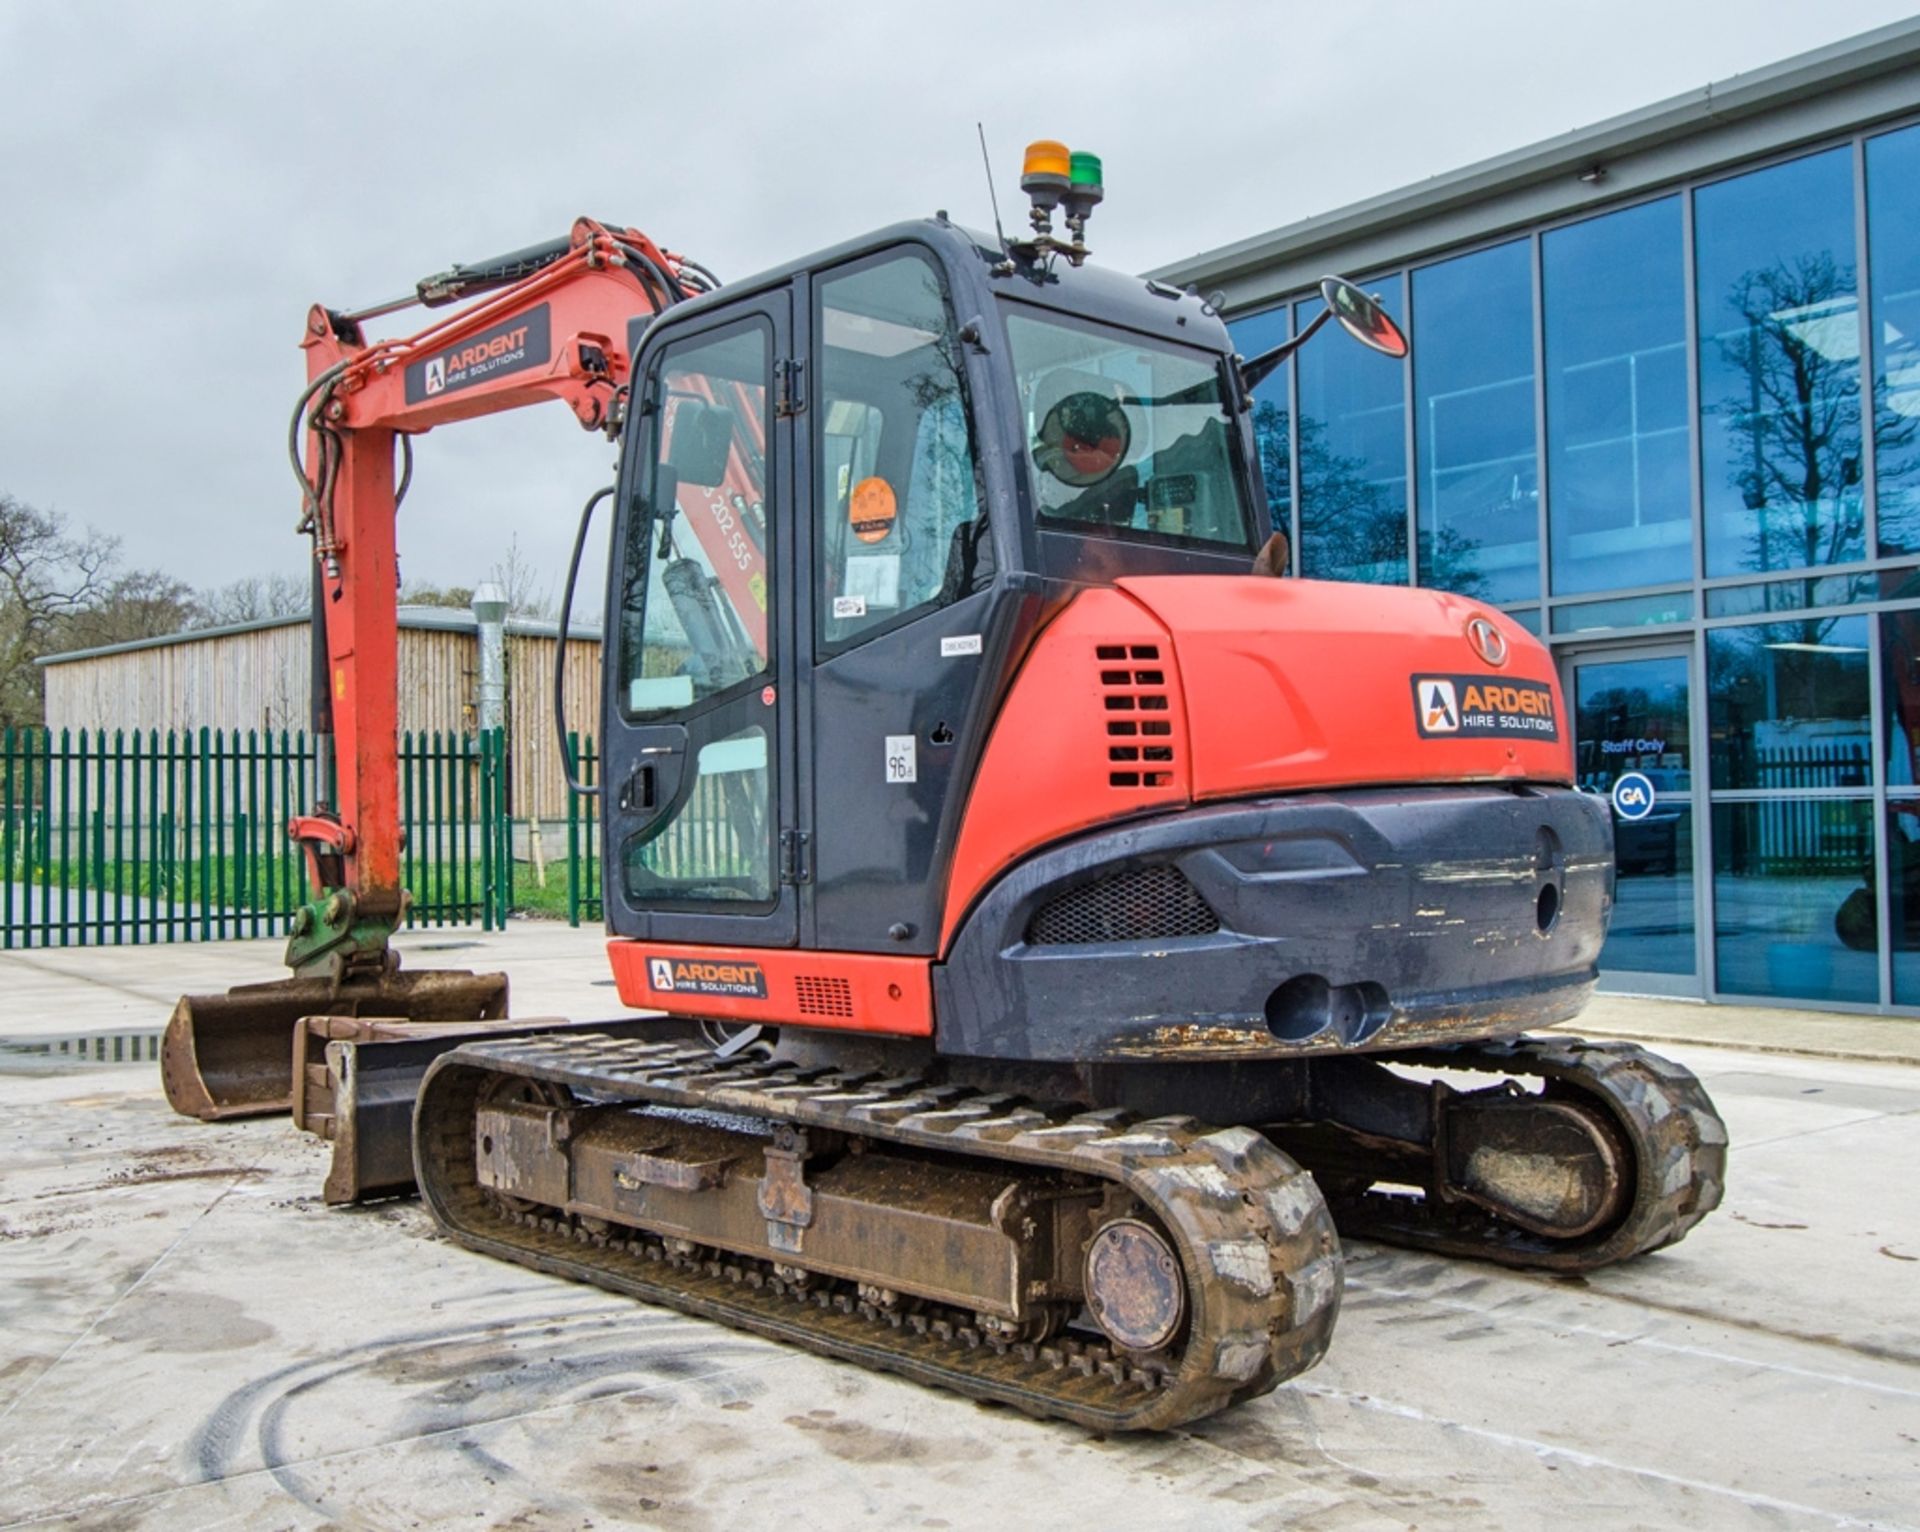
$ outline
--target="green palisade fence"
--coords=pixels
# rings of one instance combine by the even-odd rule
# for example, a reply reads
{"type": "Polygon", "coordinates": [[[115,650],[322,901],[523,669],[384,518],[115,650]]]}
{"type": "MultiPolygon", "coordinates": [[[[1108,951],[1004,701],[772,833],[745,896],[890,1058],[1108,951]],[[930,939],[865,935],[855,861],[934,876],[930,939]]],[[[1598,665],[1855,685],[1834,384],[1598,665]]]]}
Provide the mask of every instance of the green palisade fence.
{"type": "MultiPolygon", "coordinates": [[[[62,731],[0,730],[0,945],[6,948],[218,940],[284,934],[288,917],[308,895],[301,853],[285,836],[286,823],[312,803],[313,753],[304,733],[245,731],[62,731]]],[[[401,753],[403,877],[413,896],[409,925],[502,924],[514,903],[505,732],[471,735],[435,732],[404,735],[401,753]]]]}
{"type": "MultiPolygon", "coordinates": [[[[597,923],[603,919],[599,854],[599,796],[569,792],[568,797],[568,917],[570,925],[578,927],[584,918],[597,923]]],[[[569,732],[566,745],[575,765],[575,776],[582,786],[593,786],[599,781],[597,753],[593,739],[569,732]]]]}

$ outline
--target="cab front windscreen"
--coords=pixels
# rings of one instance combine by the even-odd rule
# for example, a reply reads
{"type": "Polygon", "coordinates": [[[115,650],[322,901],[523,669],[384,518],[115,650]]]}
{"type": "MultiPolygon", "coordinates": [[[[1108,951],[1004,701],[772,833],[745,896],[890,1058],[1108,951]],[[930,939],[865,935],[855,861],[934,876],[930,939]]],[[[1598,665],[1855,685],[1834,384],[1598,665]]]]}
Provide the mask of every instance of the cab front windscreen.
{"type": "Polygon", "coordinates": [[[1236,453],[1219,357],[1159,346],[1129,333],[1056,321],[1030,309],[1008,306],[1007,323],[1036,504],[1042,527],[1090,535],[1140,539],[1188,547],[1252,549],[1252,524],[1236,453]]]}

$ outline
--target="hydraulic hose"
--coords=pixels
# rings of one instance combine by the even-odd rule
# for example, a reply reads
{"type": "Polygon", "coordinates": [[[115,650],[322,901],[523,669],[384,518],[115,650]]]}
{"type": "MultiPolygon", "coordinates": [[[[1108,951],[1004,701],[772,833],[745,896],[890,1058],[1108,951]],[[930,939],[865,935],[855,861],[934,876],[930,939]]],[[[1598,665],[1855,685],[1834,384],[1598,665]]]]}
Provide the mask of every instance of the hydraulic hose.
{"type": "Polygon", "coordinates": [[[557,626],[553,686],[554,724],[564,778],[569,791],[588,796],[599,796],[601,786],[584,784],[578,779],[577,762],[570,747],[566,719],[564,683],[571,610],[585,544],[594,514],[600,502],[614,494],[614,485],[608,485],[595,492],[583,507],[565,583],[557,626]]]}

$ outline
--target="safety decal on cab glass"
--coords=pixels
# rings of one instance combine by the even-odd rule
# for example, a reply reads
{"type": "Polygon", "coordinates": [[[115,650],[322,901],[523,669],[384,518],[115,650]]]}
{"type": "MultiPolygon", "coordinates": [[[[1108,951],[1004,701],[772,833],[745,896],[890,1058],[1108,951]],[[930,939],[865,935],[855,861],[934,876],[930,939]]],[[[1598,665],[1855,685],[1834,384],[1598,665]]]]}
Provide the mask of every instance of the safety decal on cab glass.
{"type": "Polygon", "coordinates": [[[854,535],[863,543],[876,543],[885,539],[893,529],[897,513],[897,503],[893,489],[884,478],[868,477],[854,486],[849,503],[849,522],[854,535]]]}
{"type": "Polygon", "coordinates": [[[702,995],[765,999],[768,993],[764,970],[755,962],[650,957],[647,961],[649,987],[656,993],[702,995]]]}
{"type": "Polygon", "coordinates": [[[404,381],[406,403],[415,404],[548,363],[551,357],[551,329],[549,305],[541,304],[521,315],[475,334],[456,345],[407,365],[404,381]]]}
{"type": "Polygon", "coordinates": [[[1455,675],[1420,675],[1412,678],[1416,731],[1426,738],[1517,738],[1558,741],[1559,734],[1553,689],[1548,684],[1521,680],[1491,680],[1483,676],[1455,675]]]}

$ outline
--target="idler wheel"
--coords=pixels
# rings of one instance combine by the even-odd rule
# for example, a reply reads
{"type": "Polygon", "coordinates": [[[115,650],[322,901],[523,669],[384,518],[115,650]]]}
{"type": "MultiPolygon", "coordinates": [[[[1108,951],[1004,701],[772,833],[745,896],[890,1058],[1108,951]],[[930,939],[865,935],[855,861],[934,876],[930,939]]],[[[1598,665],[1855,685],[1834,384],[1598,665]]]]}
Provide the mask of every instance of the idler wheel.
{"type": "Polygon", "coordinates": [[[1186,1318],[1186,1296],[1178,1259],[1166,1238],[1152,1226],[1136,1218],[1119,1218],[1106,1223],[1089,1243],[1085,1264],[1085,1289],[1089,1309],[1106,1334],[1123,1350],[1146,1353],[1162,1349],[1174,1340],[1186,1318]]]}

